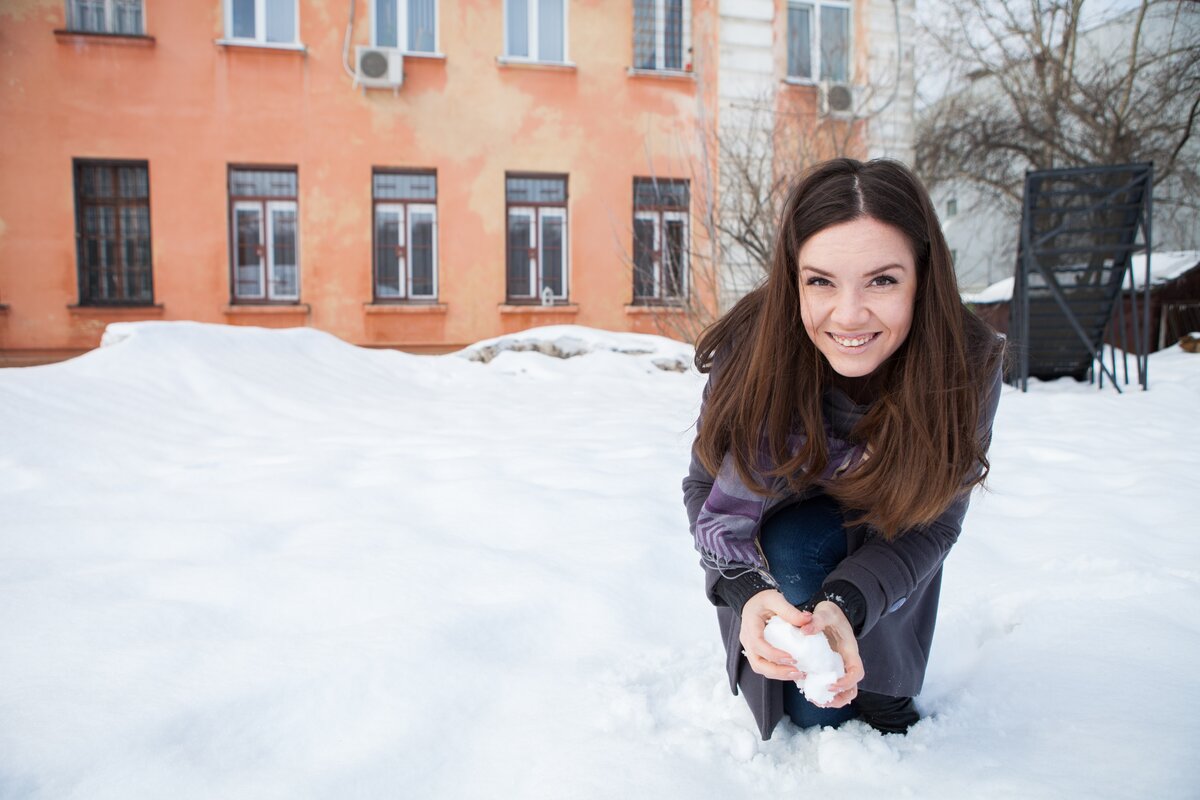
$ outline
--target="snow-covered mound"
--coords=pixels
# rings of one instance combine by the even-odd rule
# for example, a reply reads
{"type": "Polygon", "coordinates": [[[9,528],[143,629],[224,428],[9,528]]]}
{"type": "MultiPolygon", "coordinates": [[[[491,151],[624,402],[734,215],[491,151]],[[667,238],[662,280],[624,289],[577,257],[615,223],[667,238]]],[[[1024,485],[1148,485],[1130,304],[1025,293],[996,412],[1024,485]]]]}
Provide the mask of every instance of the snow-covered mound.
{"type": "Polygon", "coordinates": [[[691,365],[693,352],[690,346],[661,336],[612,332],[572,325],[538,327],[513,334],[479,342],[460,351],[461,355],[471,360],[487,363],[503,352],[533,352],[564,359],[597,352],[608,352],[648,358],[649,363],[660,369],[685,373],[691,365]]]}
{"type": "Polygon", "coordinates": [[[678,343],[570,327],[503,337],[587,354],[564,359],[503,347],[485,364],[463,355],[421,356],[357,348],[319,332],[156,322],[111,325],[102,348],[62,364],[0,371],[0,798],[606,798],[614,796],[676,798],[917,796],[927,798],[1194,798],[1200,686],[1189,670],[1200,657],[1200,538],[1196,534],[1195,476],[1200,473],[1200,357],[1173,347],[1150,357],[1151,392],[1102,392],[1073,382],[1033,383],[1027,395],[1005,390],[996,424],[990,493],[978,494],[946,569],[932,663],[918,706],[928,716],[906,737],[883,737],[856,721],[836,731],[798,731],[788,723],[762,743],[742,699],[729,694],[720,643],[680,499],[704,376],[655,367],[655,358],[691,358],[678,343]]]}

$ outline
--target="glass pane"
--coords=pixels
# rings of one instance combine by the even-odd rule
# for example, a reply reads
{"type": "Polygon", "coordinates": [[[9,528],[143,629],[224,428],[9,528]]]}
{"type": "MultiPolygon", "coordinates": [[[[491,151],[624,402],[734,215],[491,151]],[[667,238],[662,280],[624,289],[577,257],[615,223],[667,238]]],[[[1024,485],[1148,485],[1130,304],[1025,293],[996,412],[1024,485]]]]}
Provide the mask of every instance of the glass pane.
{"type": "Polygon", "coordinates": [[[653,267],[654,251],[654,222],[649,219],[634,219],[634,296],[640,298],[651,297],[654,293],[653,267]]]}
{"type": "Polygon", "coordinates": [[[538,59],[544,61],[551,61],[560,62],[564,60],[564,18],[563,0],[538,0],[538,59]]]}
{"type": "Polygon", "coordinates": [[[411,292],[413,296],[430,297],[434,295],[434,222],[433,215],[427,212],[413,212],[411,216],[412,228],[410,244],[410,257],[412,276],[412,287],[411,292]]]}
{"type": "Polygon", "coordinates": [[[506,181],[506,198],[509,202],[522,203],[564,203],[566,199],[566,180],[562,178],[534,178],[508,177],[506,181]]]}
{"type": "Polygon", "coordinates": [[[81,185],[80,190],[82,196],[86,198],[106,198],[114,196],[113,171],[111,167],[85,165],[80,168],[81,185]]]}
{"type": "Polygon", "coordinates": [[[529,24],[527,0],[507,0],[507,18],[506,55],[524,57],[528,57],[529,53],[528,30],[529,24]]]}
{"type": "Polygon", "coordinates": [[[436,200],[436,175],[432,174],[412,173],[389,173],[377,172],[374,176],[374,199],[389,200],[436,200]]]}
{"type": "Polygon", "coordinates": [[[104,16],[104,0],[70,0],[68,4],[69,18],[69,27],[74,30],[94,32],[106,32],[104,16]]]}
{"type": "Polygon", "coordinates": [[[530,276],[531,254],[530,250],[531,236],[531,220],[528,216],[510,214],[508,221],[507,293],[510,297],[528,297],[532,294],[530,284],[530,276]]]}
{"type": "Polygon", "coordinates": [[[408,0],[408,50],[422,52],[435,52],[435,0],[408,0]]]}
{"type": "Polygon", "coordinates": [[[672,209],[685,210],[689,208],[690,194],[688,181],[679,179],[634,179],[634,208],[659,209],[672,209]]]}
{"type": "Polygon", "coordinates": [[[255,0],[231,0],[232,8],[232,15],[231,36],[237,38],[255,38],[255,0]]]}
{"type": "Polygon", "coordinates": [[[266,20],[266,41],[290,43],[297,41],[296,28],[296,0],[263,0],[266,4],[265,12],[266,20]]]}
{"type": "Polygon", "coordinates": [[[664,69],[679,70],[683,68],[683,0],[665,0],[664,63],[664,69]]]}
{"type": "Polygon", "coordinates": [[[836,81],[848,81],[849,63],[849,9],[829,6],[822,6],[820,10],[821,56],[821,78],[836,81]]]}
{"type": "Polygon", "coordinates": [[[377,209],[375,224],[376,258],[376,296],[383,298],[402,297],[401,287],[400,222],[400,214],[392,209],[377,209]]]}
{"type": "Polygon", "coordinates": [[[655,10],[656,0],[634,0],[634,67],[640,69],[656,69],[656,37],[655,10]]]}
{"type": "Polygon", "coordinates": [[[788,59],[788,76],[812,79],[811,52],[811,6],[791,6],[788,11],[787,47],[788,59]]]}
{"type": "Polygon", "coordinates": [[[113,31],[117,33],[139,35],[143,33],[142,20],[142,0],[113,0],[113,31]]]}
{"type": "Polygon", "coordinates": [[[375,45],[382,47],[398,47],[397,39],[398,33],[397,0],[375,0],[375,45]]]}
{"type": "Polygon", "coordinates": [[[298,284],[296,228],[296,212],[292,209],[272,209],[272,292],[273,296],[292,297],[298,295],[298,284]]]}
{"type": "Polygon", "coordinates": [[[119,190],[121,198],[148,198],[148,170],[144,167],[120,167],[117,171],[119,190]]]}
{"type": "Polygon", "coordinates": [[[542,288],[549,287],[556,297],[564,296],[563,243],[563,220],[556,216],[541,217],[541,278],[542,288]]]}
{"type": "Polygon", "coordinates": [[[236,227],[236,278],[235,295],[240,296],[261,296],[264,290],[261,283],[260,238],[260,211],[256,209],[239,209],[235,211],[236,227]]]}
{"type": "Polygon", "coordinates": [[[115,235],[115,209],[110,206],[87,206],[85,210],[85,234],[101,238],[111,237],[115,235]]]}
{"type": "Polygon", "coordinates": [[[234,197],[274,197],[294,199],[297,195],[297,180],[295,171],[285,170],[230,170],[230,194],[234,197]]]}
{"type": "Polygon", "coordinates": [[[664,298],[679,298],[682,294],[686,256],[685,225],[682,220],[668,220],[665,222],[662,277],[662,293],[664,298]]]}

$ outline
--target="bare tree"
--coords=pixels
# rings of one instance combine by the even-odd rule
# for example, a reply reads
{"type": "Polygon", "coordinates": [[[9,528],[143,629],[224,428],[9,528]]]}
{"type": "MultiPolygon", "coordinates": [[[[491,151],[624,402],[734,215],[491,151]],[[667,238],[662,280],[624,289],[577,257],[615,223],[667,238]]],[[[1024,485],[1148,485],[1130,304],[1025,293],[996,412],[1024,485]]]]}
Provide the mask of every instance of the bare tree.
{"type": "Polygon", "coordinates": [[[1084,0],[944,0],[946,13],[924,30],[939,69],[961,81],[949,94],[928,107],[917,123],[916,168],[931,186],[962,180],[996,197],[1011,215],[1020,204],[1025,170],[1154,161],[1155,201],[1158,212],[1195,211],[1200,172],[1195,146],[1200,96],[1200,4],[1181,0],[1147,0],[1118,19],[1092,26],[1084,0]]]}

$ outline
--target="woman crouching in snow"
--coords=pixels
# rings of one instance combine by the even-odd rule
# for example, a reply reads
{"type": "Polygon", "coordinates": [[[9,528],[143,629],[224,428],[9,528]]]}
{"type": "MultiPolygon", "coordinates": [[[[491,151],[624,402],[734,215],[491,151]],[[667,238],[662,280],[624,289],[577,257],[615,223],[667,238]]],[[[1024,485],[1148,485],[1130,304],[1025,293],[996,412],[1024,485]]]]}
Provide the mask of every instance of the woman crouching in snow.
{"type": "Polygon", "coordinates": [[[948,247],[928,195],[918,180],[897,161],[836,159],[817,166],[795,186],[786,200],[768,279],[702,335],[695,364],[709,374],[688,476],[683,483],[685,505],[705,571],[707,596],[717,607],[732,690],[741,689],[765,739],[785,713],[800,727],[836,725],[857,716],[883,732],[904,732],[919,719],[912,699],[921,689],[936,618],[942,563],[958,536],[971,491],[988,473],[987,448],[1000,390],[1003,342],[961,303],[948,247]],[[819,707],[806,701],[793,682],[803,677],[787,654],[764,639],[765,623],[775,615],[810,634],[823,632],[844,663],[845,675],[832,684],[833,700],[819,707]]]}

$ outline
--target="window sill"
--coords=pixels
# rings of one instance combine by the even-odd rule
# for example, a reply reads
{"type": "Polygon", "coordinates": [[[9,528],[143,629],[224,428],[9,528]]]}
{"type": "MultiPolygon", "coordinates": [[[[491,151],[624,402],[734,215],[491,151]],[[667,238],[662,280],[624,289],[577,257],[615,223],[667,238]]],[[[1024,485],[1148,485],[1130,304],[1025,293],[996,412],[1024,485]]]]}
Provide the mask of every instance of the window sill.
{"type": "Polygon", "coordinates": [[[539,69],[554,71],[576,71],[576,64],[572,62],[541,61],[503,56],[499,56],[495,59],[499,67],[506,68],[516,68],[539,69]]]}
{"type": "Polygon", "coordinates": [[[688,308],[684,305],[672,303],[643,303],[626,305],[624,308],[625,314],[634,316],[643,315],[672,314],[688,314],[688,308]]]}
{"type": "Polygon", "coordinates": [[[543,305],[533,303],[527,304],[518,304],[507,303],[499,305],[499,310],[502,315],[519,314],[533,314],[537,315],[556,314],[574,315],[579,313],[579,304],[543,305]]]}
{"type": "Polygon", "coordinates": [[[144,47],[153,47],[155,43],[155,37],[143,34],[130,34],[81,31],[66,29],[57,29],[53,31],[58,42],[66,44],[79,44],[92,43],[144,47]]]}
{"type": "Polygon", "coordinates": [[[793,86],[811,88],[817,88],[818,84],[816,80],[809,78],[796,77],[788,76],[783,79],[783,83],[793,86]]]}
{"type": "Polygon", "coordinates": [[[243,304],[232,304],[224,306],[222,310],[225,315],[308,315],[311,310],[310,305],[305,303],[287,304],[256,304],[247,303],[243,304]]]}
{"type": "Polygon", "coordinates": [[[668,80],[676,80],[695,81],[695,76],[693,72],[689,70],[646,69],[629,67],[627,73],[629,77],[640,78],[650,78],[668,80]]]}
{"type": "Polygon", "coordinates": [[[446,54],[440,52],[418,51],[401,51],[402,55],[405,60],[412,59],[416,59],[434,61],[446,61],[446,54]]]}
{"type": "Polygon", "coordinates": [[[396,314],[405,315],[412,314],[423,315],[434,315],[447,313],[448,306],[444,303],[428,302],[401,302],[389,303],[377,302],[375,303],[364,303],[364,311],[369,315],[381,314],[386,315],[396,314]]]}
{"type": "Polygon", "coordinates": [[[164,312],[163,304],[89,305],[74,304],[67,307],[70,313],[75,316],[118,316],[133,317],[162,316],[164,312]]]}
{"type": "Polygon", "coordinates": [[[283,52],[307,53],[307,47],[302,43],[265,43],[252,40],[230,39],[223,38],[215,40],[215,44],[221,47],[283,52]]]}

